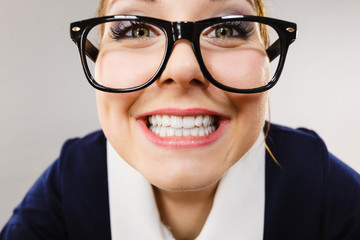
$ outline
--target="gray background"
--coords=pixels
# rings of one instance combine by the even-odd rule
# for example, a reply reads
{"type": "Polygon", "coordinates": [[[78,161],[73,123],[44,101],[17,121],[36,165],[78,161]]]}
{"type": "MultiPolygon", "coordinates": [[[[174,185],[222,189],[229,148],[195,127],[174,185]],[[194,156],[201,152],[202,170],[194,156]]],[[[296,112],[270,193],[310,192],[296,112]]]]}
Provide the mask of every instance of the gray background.
{"type": "MultiPolygon", "coordinates": [[[[92,0],[66,0],[60,1],[38,0],[20,0],[14,1],[0,0],[0,134],[0,229],[5,223],[13,209],[21,200],[26,192],[36,179],[57,156],[65,139],[83,135],[100,127],[97,117],[94,91],[87,83],[82,71],[76,47],[69,38],[69,22],[94,16],[98,1],[92,0]]],[[[316,130],[324,139],[332,152],[360,172],[360,161],[358,153],[360,126],[359,94],[360,82],[359,72],[360,68],[360,33],[358,29],[360,21],[360,0],[339,0],[268,0],[269,15],[298,23],[299,32],[298,39],[291,47],[283,75],[278,85],[270,93],[271,121],[294,127],[304,126],[316,130]]]]}

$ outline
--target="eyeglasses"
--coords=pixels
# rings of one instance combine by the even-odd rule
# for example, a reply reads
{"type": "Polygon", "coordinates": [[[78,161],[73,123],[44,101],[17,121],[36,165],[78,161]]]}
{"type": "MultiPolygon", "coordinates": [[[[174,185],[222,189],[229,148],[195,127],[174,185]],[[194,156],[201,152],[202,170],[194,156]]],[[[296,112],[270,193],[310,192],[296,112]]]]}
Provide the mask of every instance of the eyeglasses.
{"type": "Polygon", "coordinates": [[[201,70],[206,79],[219,88],[229,92],[242,93],[255,93],[265,91],[273,87],[278,80],[282,71],[289,45],[296,39],[297,27],[295,23],[265,17],[238,15],[223,16],[194,22],[171,22],[155,18],[127,15],[117,15],[89,19],[72,23],[70,27],[71,37],[78,47],[83,68],[86,76],[90,84],[97,89],[108,92],[131,92],[146,88],[158,79],[164,70],[177,40],[184,39],[190,41],[195,55],[201,70]]]}

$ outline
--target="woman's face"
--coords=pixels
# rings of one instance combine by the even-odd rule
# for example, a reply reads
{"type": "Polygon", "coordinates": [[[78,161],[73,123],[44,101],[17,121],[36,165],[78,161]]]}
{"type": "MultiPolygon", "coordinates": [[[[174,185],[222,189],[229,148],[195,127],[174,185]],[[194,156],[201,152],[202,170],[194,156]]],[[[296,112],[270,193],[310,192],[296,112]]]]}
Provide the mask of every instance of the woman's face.
{"type": "MultiPolygon", "coordinates": [[[[256,140],[263,128],[267,97],[267,93],[249,94],[238,94],[226,92],[215,87],[204,78],[190,44],[187,40],[180,40],[175,45],[167,66],[159,79],[154,83],[143,90],[130,93],[107,93],[99,91],[96,92],[100,120],[106,136],[121,157],[142,174],[150,183],[159,188],[171,191],[200,190],[216,184],[226,171],[244,155],[256,140]],[[156,124],[161,122],[165,124],[170,121],[175,125],[182,121],[186,130],[179,128],[159,129],[157,133],[153,133],[150,129],[151,123],[156,124]],[[168,131],[171,136],[162,137],[168,131]]],[[[173,21],[193,21],[231,14],[257,15],[248,0],[142,0],[115,0],[110,3],[108,15],[125,14],[148,16],[173,21]]],[[[248,77],[255,78],[262,82],[268,76],[269,64],[264,58],[255,59],[249,59],[247,70],[248,77]]],[[[97,63],[97,69],[102,69],[106,74],[97,74],[98,79],[105,76],[115,76],[122,67],[109,61],[103,61],[100,54],[97,63]]],[[[138,66],[137,71],[141,72],[143,66],[138,66]]],[[[233,69],[242,69],[234,64],[233,69]]]]}

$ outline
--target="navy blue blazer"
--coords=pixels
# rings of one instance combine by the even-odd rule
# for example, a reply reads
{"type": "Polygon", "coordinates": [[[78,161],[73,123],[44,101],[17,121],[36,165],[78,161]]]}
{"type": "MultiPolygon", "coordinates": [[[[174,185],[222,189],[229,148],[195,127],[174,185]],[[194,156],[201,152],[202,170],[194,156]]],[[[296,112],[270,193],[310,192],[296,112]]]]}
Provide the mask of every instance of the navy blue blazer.
{"type": "MultiPolygon", "coordinates": [[[[323,239],[360,240],[360,175],[354,171],[327,151],[326,146],[316,133],[305,129],[294,130],[276,125],[271,125],[269,135],[266,141],[269,147],[281,166],[280,168],[268,154],[266,155],[264,240],[314,240],[323,239]]],[[[48,168],[32,187],[18,207],[14,211],[13,215],[0,233],[0,240],[23,240],[28,239],[61,240],[66,239],[107,240],[111,238],[109,211],[106,154],[106,140],[102,131],[98,131],[83,138],[70,140],[65,143],[62,149],[60,157],[48,168]]]]}

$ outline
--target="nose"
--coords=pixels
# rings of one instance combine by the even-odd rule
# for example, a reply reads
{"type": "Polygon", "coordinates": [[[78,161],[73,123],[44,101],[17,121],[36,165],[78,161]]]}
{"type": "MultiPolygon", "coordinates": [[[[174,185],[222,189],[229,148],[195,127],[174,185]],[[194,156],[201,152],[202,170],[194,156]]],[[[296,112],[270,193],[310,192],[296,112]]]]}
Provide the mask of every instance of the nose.
{"type": "Polygon", "coordinates": [[[184,90],[194,87],[199,88],[205,88],[209,85],[209,81],[205,79],[195,55],[193,51],[191,43],[188,40],[182,39],[177,41],[174,45],[171,55],[163,72],[157,82],[158,85],[163,88],[171,88],[175,87],[184,90]]]}

